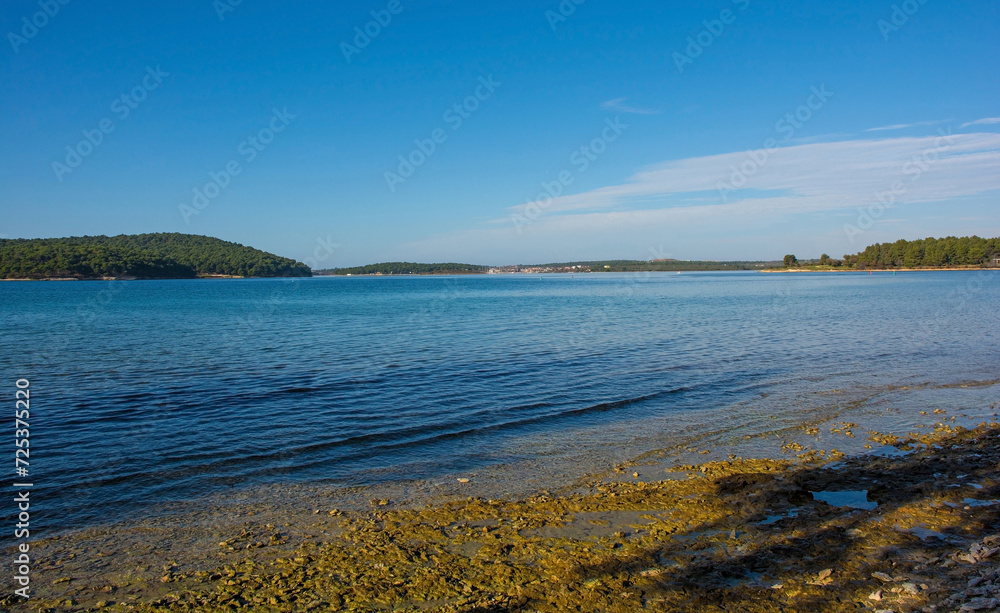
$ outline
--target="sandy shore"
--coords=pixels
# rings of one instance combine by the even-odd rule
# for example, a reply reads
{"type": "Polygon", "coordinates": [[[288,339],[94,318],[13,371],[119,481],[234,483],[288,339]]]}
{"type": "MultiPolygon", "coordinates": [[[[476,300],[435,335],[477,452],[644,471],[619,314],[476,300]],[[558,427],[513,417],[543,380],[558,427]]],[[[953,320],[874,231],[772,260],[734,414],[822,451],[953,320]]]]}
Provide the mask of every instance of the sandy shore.
{"type": "MultiPolygon", "coordinates": [[[[994,420],[969,430],[949,425],[943,411],[933,432],[901,438],[868,430],[869,444],[890,453],[847,458],[835,450],[816,449],[784,459],[730,459],[663,469],[636,462],[558,492],[543,492],[518,500],[490,500],[474,497],[409,507],[374,498],[367,509],[339,510],[331,504],[287,514],[250,510],[227,526],[206,529],[178,516],[174,531],[115,533],[52,540],[39,553],[49,558],[37,596],[29,605],[10,597],[1,606],[27,611],[468,611],[817,611],[885,610],[894,612],[984,610],[996,605],[1000,540],[1000,425],[994,420]],[[185,557],[166,554],[178,539],[200,531],[214,537],[209,545],[192,540],[185,557]],[[85,537],[93,548],[83,554],[76,544],[85,537]]],[[[863,429],[846,422],[830,430],[848,439],[863,429]]]]}

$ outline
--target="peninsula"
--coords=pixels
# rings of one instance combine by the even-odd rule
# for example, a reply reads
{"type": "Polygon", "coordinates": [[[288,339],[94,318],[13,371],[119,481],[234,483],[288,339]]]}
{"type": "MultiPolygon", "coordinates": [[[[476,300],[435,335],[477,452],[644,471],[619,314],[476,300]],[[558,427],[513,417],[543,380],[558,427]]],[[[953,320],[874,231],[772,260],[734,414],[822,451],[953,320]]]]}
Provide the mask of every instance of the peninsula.
{"type": "Polygon", "coordinates": [[[346,268],[337,268],[312,271],[317,276],[377,276],[410,275],[587,273],[614,272],[692,272],[715,271],[804,272],[827,271],[918,270],[960,270],[990,268],[1000,268],[1000,238],[985,239],[974,236],[970,237],[927,238],[912,241],[900,240],[893,243],[877,243],[854,255],[844,255],[842,259],[834,259],[825,253],[817,259],[800,261],[795,255],[786,255],[783,260],[761,261],[696,261],[672,259],[579,261],[543,264],[491,266],[450,263],[429,264],[406,262],[391,262],[346,268]]]}
{"type": "Polygon", "coordinates": [[[309,277],[312,273],[305,264],[239,244],[210,237],[176,233],[155,233],[150,234],[107,236],[90,236],[46,239],[0,239],[0,279],[42,280],[47,279],[185,279],[219,277],[309,277]]]}
{"type": "Polygon", "coordinates": [[[833,259],[825,253],[818,260],[800,261],[794,255],[786,255],[781,266],[767,269],[763,272],[867,271],[957,270],[1000,268],[1000,238],[985,239],[976,236],[958,238],[954,237],[917,239],[913,241],[899,240],[893,243],[877,243],[854,255],[845,255],[842,260],[833,259]]]}

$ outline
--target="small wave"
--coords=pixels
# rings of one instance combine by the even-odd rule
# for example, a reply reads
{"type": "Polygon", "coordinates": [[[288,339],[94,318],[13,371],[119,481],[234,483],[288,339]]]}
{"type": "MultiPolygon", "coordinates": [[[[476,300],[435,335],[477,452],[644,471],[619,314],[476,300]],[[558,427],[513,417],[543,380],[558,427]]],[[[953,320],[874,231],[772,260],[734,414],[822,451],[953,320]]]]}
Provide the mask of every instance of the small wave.
{"type": "Polygon", "coordinates": [[[280,389],[279,393],[292,394],[296,394],[309,393],[313,392],[322,391],[323,388],[317,387],[299,387],[281,390],[280,389]]]}
{"type": "MultiPolygon", "coordinates": [[[[196,476],[206,479],[230,478],[238,475],[245,477],[256,474],[292,473],[331,464],[373,457],[389,452],[436,444],[442,442],[521,428],[542,423],[550,423],[592,413],[606,412],[663,397],[691,391],[691,387],[679,387],[650,394],[574,408],[567,409],[481,426],[461,427],[470,420],[465,418],[441,424],[416,426],[382,432],[358,435],[304,445],[253,453],[241,453],[231,457],[215,457],[211,462],[204,462],[211,454],[169,458],[171,466],[156,465],[155,469],[140,469],[121,474],[80,482],[66,489],[122,486],[131,483],[151,484],[177,481],[196,476]],[[335,449],[352,447],[356,450],[333,456],[324,453],[335,449]],[[293,457],[297,458],[294,466],[285,467],[275,464],[293,457]],[[316,454],[323,456],[303,463],[301,457],[316,454]]],[[[540,402],[509,407],[507,412],[520,412],[550,407],[550,403],[540,402]]]]}

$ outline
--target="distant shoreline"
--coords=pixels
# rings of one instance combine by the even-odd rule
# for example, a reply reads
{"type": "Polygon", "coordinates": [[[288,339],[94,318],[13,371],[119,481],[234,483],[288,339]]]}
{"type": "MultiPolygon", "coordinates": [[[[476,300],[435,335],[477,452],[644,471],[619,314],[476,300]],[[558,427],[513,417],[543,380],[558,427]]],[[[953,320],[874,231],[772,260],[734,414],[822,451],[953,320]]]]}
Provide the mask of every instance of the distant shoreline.
{"type": "Polygon", "coordinates": [[[424,276],[485,276],[489,273],[484,272],[466,271],[441,271],[437,272],[401,273],[360,273],[330,274],[322,273],[318,274],[314,272],[313,278],[328,277],[401,277],[424,276]]]}
{"type": "MultiPolygon", "coordinates": [[[[1000,268],[965,267],[966,268],[951,267],[945,268],[851,269],[836,268],[830,269],[812,269],[806,268],[743,270],[732,271],[724,270],[711,271],[707,270],[673,271],[656,270],[642,271],[626,271],[626,273],[636,274],[646,272],[666,273],[670,274],[712,272],[752,272],[772,274],[805,273],[830,273],[919,272],[1000,271],[1000,268]]],[[[140,281],[163,280],[212,280],[309,278],[280,276],[268,277],[250,277],[231,275],[201,275],[194,277],[83,277],[23,278],[0,278],[0,282],[69,281],[140,281]]],[[[487,276],[492,277],[522,275],[529,276],[545,274],[609,274],[609,271],[580,271],[573,273],[560,271],[544,272],[514,272],[499,274],[491,274],[483,272],[457,272],[448,272],[389,274],[360,273],[344,274],[314,274],[311,278],[332,277],[381,277],[454,276],[487,276]]]]}

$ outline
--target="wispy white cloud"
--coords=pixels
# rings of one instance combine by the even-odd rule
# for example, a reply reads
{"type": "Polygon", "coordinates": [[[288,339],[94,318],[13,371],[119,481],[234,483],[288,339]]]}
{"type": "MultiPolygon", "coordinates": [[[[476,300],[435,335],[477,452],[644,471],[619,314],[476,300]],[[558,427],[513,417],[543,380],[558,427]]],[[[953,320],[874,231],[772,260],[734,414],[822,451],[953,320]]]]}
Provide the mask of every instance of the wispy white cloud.
{"type": "Polygon", "coordinates": [[[626,104],[628,98],[616,98],[618,99],[609,100],[601,104],[601,108],[605,110],[610,110],[622,113],[651,115],[654,114],[659,114],[662,112],[656,110],[639,108],[626,104]]]}
{"type": "Polygon", "coordinates": [[[938,120],[934,121],[928,121],[903,124],[895,124],[867,129],[866,132],[889,131],[904,129],[913,127],[934,125],[942,123],[948,120],[938,120]]]}
{"type": "MultiPolygon", "coordinates": [[[[463,247],[507,250],[511,261],[519,261],[516,254],[571,244],[589,245],[588,252],[616,240],[644,244],[667,238],[682,242],[688,234],[709,231],[762,236],[768,226],[778,220],[803,213],[844,212],[851,221],[857,217],[857,208],[877,204],[877,194],[887,194],[895,185],[894,206],[944,202],[1000,191],[1000,133],[977,133],[940,136],[890,138],[798,144],[772,150],[739,190],[729,195],[728,202],[720,196],[719,184],[731,182],[734,171],[753,158],[748,151],[668,161],[638,171],[625,182],[537,203],[541,212],[519,230],[511,216],[524,214],[524,205],[509,207],[508,216],[496,220],[492,227],[474,228],[406,245],[416,251],[463,247]]],[[[882,217],[879,223],[892,223],[892,215],[882,217]]],[[[560,261],[560,253],[551,252],[552,261],[560,261]]]]}
{"type": "Polygon", "coordinates": [[[867,132],[884,131],[895,130],[907,128],[912,126],[914,124],[895,124],[891,125],[866,129],[867,132]]]}
{"type": "MultiPolygon", "coordinates": [[[[710,195],[713,204],[725,205],[719,186],[733,183],[733,174],[742,166],[753,169],[742,186],[726,199],[743,198],[731,206],[749,206],[782,209],[788,206],[803,210],[851,207],[872,202],[875,192],[889,189],[894,181],[901,181],[909,187],[898,201],[921,202],[979,193],[1000,187],[1000,134],[980,133],[930,137],[913,137],[803,144],[772,150],[763,164],[752,162],[751,152],[738,152],[666,162],[641,170],[624,183],[551,199],[542,208],[546,214],[588,210],[610,210],[662,208],[699,205],[694,199],[710,195]]],[[[511,207],[514,212],[523,207],[511,207]]]]}
{"type": "Polygon", "coordinates": [[[992,118],[985,118],[965,123],[959,126],[963,128],[970,126],[979,125],[990,125],[1000,123],[1000,117],[994,117],[992,118]]]}

